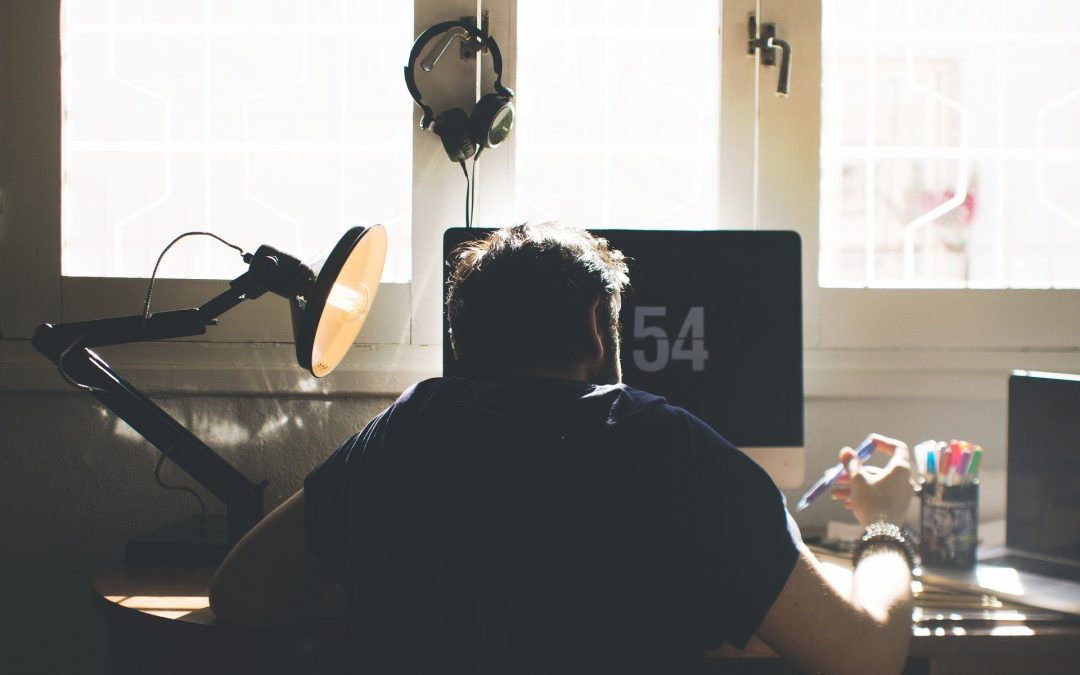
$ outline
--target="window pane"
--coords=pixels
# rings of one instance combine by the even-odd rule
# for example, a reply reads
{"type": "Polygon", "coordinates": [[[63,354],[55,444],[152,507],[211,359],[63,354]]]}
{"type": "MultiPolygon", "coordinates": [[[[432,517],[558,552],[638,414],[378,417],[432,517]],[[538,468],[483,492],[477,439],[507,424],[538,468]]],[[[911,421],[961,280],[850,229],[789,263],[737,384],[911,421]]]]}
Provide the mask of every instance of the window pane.
{"type": "Polygon", "coordinates": [[[1073,66],[1080,58],[1080,3],[1040,0],[823,0],[822,180],[821,187],[821,285],[829,286],[1040,288],[1080,288],[1080,94],[1080,71],[1073,66]]]}
{"type": "MultiPolygon", "coordinates": [[[[64,0],[62,21],[63,167],[62,193],[63,273],[69,276],[148,276],[160,251],[175,235],[188,230],[209,230],[251,251],[264,242],[304,258],[317,254],[351,225],[381,223],[389,227],[390,245],[385,281],[409,278],[412,102],[403,92],[400,67],[412,41],[412,3],[347,0],[252,0],[223,3],[182,0],[64,0]]],[[[170,252],[159,274],[166,277],[233,278],[243,269],[234,252],[211,240],[188,239],[170,252]]]]}
{"type": "Polygon", "coordinates": [[[664,2],[629,0],[582,3],[518,0],[518,34],[516,156],[517,219],[522,220],[556,220],[592,228],[711,228],[717,223],[719,72],[719,5],[713,0],[683,0],[664,2]]]}

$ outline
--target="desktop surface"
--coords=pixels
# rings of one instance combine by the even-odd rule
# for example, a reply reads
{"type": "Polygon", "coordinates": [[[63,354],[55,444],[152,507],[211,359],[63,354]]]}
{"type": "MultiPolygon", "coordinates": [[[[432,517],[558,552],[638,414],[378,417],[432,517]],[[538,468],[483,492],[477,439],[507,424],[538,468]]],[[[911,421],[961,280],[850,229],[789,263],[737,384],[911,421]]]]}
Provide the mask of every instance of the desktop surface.
{"type": "MultiPolygon", "coordinates": [[[[94,591],[109,620],[116,673],[174,672],[227,673],[244,672],[341,672],[346,652],[342,647],[346,634],[341,623],[267,629],[243,630],[220,624],[209,609],[207,597],[213,567],[157,566],[129,568],[119,564],[101,570],[93,580],[94,591]]],[[[1072,673],[1080,659],[1080,619],[1021,611],[999,613],[997,618],[955,619],[971,611],[974,602],[982,608],[988,600],[967,594],[917,587],[915,618],[908,673],[958,674],[977,673],[1072,673]]],[[[709,652],[709,672],[795,673],[756,637],[743,651],[725,646],[709,652]]],[[[851,561],[821,553],[826,564],[849,566],[851,561]]]]}

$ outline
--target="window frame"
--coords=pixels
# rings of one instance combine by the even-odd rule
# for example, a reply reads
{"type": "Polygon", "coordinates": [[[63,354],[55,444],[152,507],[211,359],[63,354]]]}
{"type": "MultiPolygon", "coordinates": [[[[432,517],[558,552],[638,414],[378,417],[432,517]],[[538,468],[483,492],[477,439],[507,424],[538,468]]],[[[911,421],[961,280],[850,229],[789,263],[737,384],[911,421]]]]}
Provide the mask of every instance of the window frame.
{"type": "Polygon", "coordinates": [[[723,85],[722,112],[721,203],[732,204],[722,216],[722,228],[749,221],[761,229],[794,229],[803,238],[804,310],[804,341],[809,366],[830,351],[862,352],[854,356],[861,362],[874,364],[873,353],[906,352],[914,369],[925,368],[927,352],[964,352],[988,354],[979,362],[964,360],[963,370],[997,368],[998,358],[989,354],[1012,353],[1016,368],[1032,361],[1032,353],[1057,353],[1059,357],[1050,361],[1075,369],[1080,348],[1080,290],[821,288],[818,278],[820,148],[821,2],[800,0],[725,0],[723,23],[723,85]],[[776,68],[753,68],[753,59],[746,55],[747,18],[754,13],[763,21],[777,23],[777,35],[793,44],[792,93],[787,99],[774,96],[776,68]],[[742,194],[756,195],[748,204],[739,202],[742,194]]]}

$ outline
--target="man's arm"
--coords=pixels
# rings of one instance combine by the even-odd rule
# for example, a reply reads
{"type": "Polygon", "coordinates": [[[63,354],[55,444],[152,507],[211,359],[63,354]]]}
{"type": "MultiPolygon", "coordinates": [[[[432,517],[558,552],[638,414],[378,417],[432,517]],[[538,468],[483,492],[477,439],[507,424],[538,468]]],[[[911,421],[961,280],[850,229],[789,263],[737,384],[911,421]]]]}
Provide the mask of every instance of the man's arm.
{"type": "Polygon", "coordinates": [[[838,674],[899,673],[906,662],[911,636],[912,599],[910,592],[910,575],[906,561],[900,552],[887,549],[869,552],[862,558],[848,588],[829,582],[812,553],[804,548],[788,580],[758,630],[759,637],[775,651],[806,672],[838,674]]]}
{"type": "MultiPolygon", "coordinates": [[[[911,616],[913,604],[910,588],[911,576],[907,561],[900,550],[889,545],[870,547],[859,561],[849,581],[826,577],[821,565],[805,546],[800,546],[800,555],[792,572],[757,632],[762,639],[779,654],[807,672],[848,673],[900,673],[906,661],[911,640],[911,616]]],[[[911,497],[909,460],[906,444],[877,436],[879,447],[894,454],[883,471],[864,470],[848,447],[841,452],[841,459],[847,464],[849,481],[839,490],[863,526],[880,519],[894,523],[901,522],[911,497]]]]}
{"type": "Polygon", "coordinates": [[[311,553],[306,536],[304,490],[301,489],[256,525],[232,550],[216,572],[210,588],[210,607],[223,622],[247,626],[263,626],[304,623],[345,617],[344,589],[311,553]]]}

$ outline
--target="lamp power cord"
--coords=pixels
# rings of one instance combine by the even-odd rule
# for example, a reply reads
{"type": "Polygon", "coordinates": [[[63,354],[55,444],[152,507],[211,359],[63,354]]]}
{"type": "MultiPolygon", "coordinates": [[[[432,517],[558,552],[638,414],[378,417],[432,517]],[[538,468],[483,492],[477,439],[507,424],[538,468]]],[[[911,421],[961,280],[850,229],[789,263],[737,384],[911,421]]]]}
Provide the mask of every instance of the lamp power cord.
{"type": "Polygon", "coordinates": [[[92,386],[78,381],[67,372],[64,366],[64,362],[70,352],[81,347],[88,335],[84,333],[71,342],[61,353],[57,362],[59,371],[63,379],[72,386],[92,393],[97,392],[108,393],[107,389],[92,386]]]}
{"type": "MultiPolygon", "coordinates": [[[[250,262],[253,256],[236,245],[211,232],[199,231],[190,231],[181,234],[173,239],[160,253],[155,263],[149,282],[142,313],[144,324],[151,314],[150,310],[153,290],[160,265],[167,252],[182,239],[192,236],[205,236],[210,237],[239,252],[246,263],[250,262]]],[[[186,493],[195,499],[199,505],[199,527],[201,532],[205,533],[206,513],[205,503],[201,496],[190,487],[166,483],[160,475],[165,460],[169,458],[169,453],[163,450],[154,469],[154,480],[162,489],[186,493]]],[[[84,333],[71,342],[61,353],[58,362],[59,372],[67,383],[77,388],[93,393],[109,393],[109,390],[79,382],[68,373],[64,366],[64,361],[72,351],[81,348],[88,335],[84,333]]]]}
{"type": "MultiPolygon", "coordinates": [[[[160,253],[154,266],[149,282],[142,313],[144,322],[149,318],[152,294],[159,267],[166,253],[179,241],[190,236],[207,236],[217,240],[240,253],[245,262],[250,262],[252,256],[240,247],[227,241],[214,233],[202,231],[190,231],[181,234],[172,240],[160,253]]],[[[80,382],[71,376],[64,366],[65,359],[71,352],[81,347],[88,335],[84,333],[74,340],[62,351],[58,360],[58,369],[64,381],[72,386],[92,393],[97,392],[108,393],[107,389],[93,386],[80,382]]]]}
{"type": "Polygon", "coordinates": [[[153,269],[149,282],[142,315],[144,320],[149,319],[152,294],[158,270],[161,263],[167,252],[177,243],[184,238],[192,236],[205,236],[210,237],[235,250],[240,253],[245,262],[250,262],[251,258],[251,254],[246,252],[240,247],[231,243],[219,236],[213,233],[204,231],[190,231],[181,234],[172,240],[162,251],[159,255],[153,269]]]}
{"type": "MultiPolygon", "coordinates": [[[[251,262],[252,254],[246,252],[240,247],[211,232],[201,231],[190,231],[180,234],[168,243],[159,255],[155,263],[149,282],[142,313],[143,321],[149,320],[152,295],[158,270],[167,252],[182,239],[193,236],[204,236],[212,238],[233,249],[240,253],[245,262],[251,262]]],[[[206,512],[205,503],[199,494],[189,487],[185,486],[168,484],[161,477],[161,470],[166,459],[169,459],[169,453],[163,451],[156,464],[154,472],[155,481],[162,489],[181,492],[188,494],[198,502],[200,510],[199,519],[200,532],[205,534],[206,512]]]]}
{"type": "Polygon", "coordinates": [[[165,482],[161,477],[161,470],[165,460],[169,458],[169,453],[164,450],[158,459],[155,467],[154,474],[155,481],[162,489],[186,493],[195,499],[198,503],[200,508],[199,521],[199,525],[200,533],[204,534],[207,513],[205,503],[201,496],[191,488],[186,486],[169,484],[165,482]]]}

